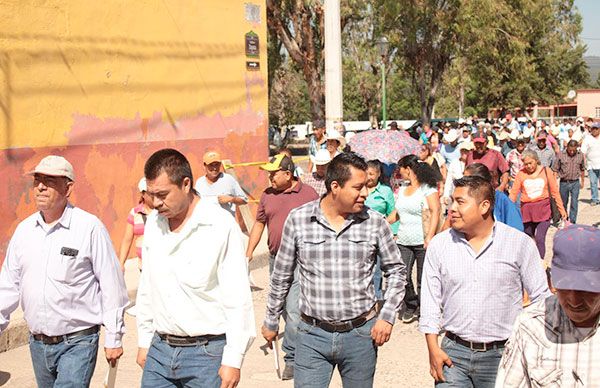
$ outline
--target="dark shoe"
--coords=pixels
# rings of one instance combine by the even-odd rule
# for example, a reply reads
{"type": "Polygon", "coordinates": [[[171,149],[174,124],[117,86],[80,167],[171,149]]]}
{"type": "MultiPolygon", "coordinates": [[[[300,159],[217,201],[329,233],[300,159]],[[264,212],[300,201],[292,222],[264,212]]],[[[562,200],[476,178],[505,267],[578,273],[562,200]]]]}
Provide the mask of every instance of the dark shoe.
{"type": "Polygon", "coordinates": [[[406,310],[405,310],[401,318],[402,322],[407,324],[410,323],[411,323],[418,319],[418,316],[415,309],[410,309],[410,308],[406,310]]]}
{"type": "Polygon", "coordinates": [[[291,365],[287,365],[286,363],[281,379],[284,380],[290,380],[294,378],[294,367],[291,365]]]}

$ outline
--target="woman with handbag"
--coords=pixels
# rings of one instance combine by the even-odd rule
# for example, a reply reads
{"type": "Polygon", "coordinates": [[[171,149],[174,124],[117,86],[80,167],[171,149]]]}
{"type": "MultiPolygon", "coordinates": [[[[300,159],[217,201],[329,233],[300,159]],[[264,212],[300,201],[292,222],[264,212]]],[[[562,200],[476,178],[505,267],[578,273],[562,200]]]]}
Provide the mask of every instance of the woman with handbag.
{"type": "Polygon", "coordinates": [[[441,178],[428,163],[422,162],[414,155],[408,155],[399,160],[398,167],[402,178],[408,182],[408,186],[402,186],[398,189],[394,211],[387,217],[388,221],[392,224],[398,221],[397,244],[407,268],[406,294],[404,299],[405,309],[401,318],[404,323],[410,323],[419,318],[419,302],[421,279],[426,248],[428,243],[438,231],[440,226],[440,201],[437,189],[437,184],[441,178]],[[412,269],[416,260],[417,267],[417,288],[416,293],[411,278],[412,269]],[[423,225],[426,217],[428,221],[427,226],[423,225]]]}
{"type": "Polygon", "coordinates": [[[523,167],[515,178],[509,197],[514,202],[521,193],[521,210],[524,227],[524,232],[534,239],[541,257],[543,260],[546,252],[545,242],[547,231],[552,223],[557,223],[568,218],[560,196],[558,185],[552,170],[542,166],[537,153],[531,150],[526,150],[522,153],[523,167]]]}

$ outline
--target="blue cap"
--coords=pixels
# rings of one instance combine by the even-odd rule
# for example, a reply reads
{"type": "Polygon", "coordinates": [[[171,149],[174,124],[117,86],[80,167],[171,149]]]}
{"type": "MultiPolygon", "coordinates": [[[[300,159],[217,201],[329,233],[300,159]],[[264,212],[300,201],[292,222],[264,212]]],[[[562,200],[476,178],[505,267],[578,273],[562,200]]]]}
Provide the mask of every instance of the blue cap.
{"type": "Polygon", "coordinates": [[[553,286],[558,289],[586,291],[596,293],[600,293],[600,229],[587,225],[574,224],[560,230],[555,234],[554,241],[554,253],[551,271],[553,286]]]}

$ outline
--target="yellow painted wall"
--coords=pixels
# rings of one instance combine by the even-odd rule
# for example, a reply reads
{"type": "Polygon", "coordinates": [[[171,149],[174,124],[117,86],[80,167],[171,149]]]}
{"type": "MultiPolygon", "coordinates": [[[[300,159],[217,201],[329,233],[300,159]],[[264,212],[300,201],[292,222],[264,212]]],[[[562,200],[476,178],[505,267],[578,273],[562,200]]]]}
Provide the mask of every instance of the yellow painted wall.
{"type": "MultiPolygon", "coordinates": [[[[137,198],[135,186],[146,158],[155,150],[169,146],[182,150],[191,161],[196,176],[202,176],[201,155],[206,149],[218,149],[235,162],[267,159],[267,92],[266,17],[264,0],[112,0],[94,1],[82,0],[25,1],[3,0],[0,5],[0,165],[11,186],[0,190],[0,217],[5,220],[0,227],[0,254],[17,223],[34,210],[30,196],[30,181],[21,175],[50,153],[62,154],[73,163],[77,174],[74,202],[101,217],[116,239],[124,227],[126,214],[137,198]],[[247,71],[244,38],[248,31],[256,31],[260,40],[260,71],[247,71]],[[259,7],[254,19],[248,18],[249,4],[259,7]]],[[[248,169],[238,171],[247,188],[256,192],[257,171],[248,169]]]]}

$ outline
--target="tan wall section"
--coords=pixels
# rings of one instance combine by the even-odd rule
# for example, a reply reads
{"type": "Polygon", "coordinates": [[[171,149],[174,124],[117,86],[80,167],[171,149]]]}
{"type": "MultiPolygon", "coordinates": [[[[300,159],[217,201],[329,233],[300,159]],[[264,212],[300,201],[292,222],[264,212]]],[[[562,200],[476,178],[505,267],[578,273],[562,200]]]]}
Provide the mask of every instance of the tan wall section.
{"type": "Polygon", "coordinates": [[[596,117],[596,108],[600,108],[600,88],[595,90],[581,90],[577,91],[577,115],[584,117],[591,117],[595,119],[600,119],[600,117],[596,117]]]}
{"type": "MultiPolygon", "coordinates": [[[[30,179],[21,176],[49,153],[63,154],[74,164],[77,176],[73,203],[96,214],[104,221],[118,246],[128,211],[137,200],[136,185],[147,157],[156,150],[168,146],[180,148],[192,162],[195,175],[202,176],[201,153],[210,148],[216,148],[234,162],[265,160],[267,156],[267,78],[265,5],[263,0],[204,0],[200,1],[144,0],[129,1],[107,0],[97,2],[74,0],[36,1],[28,2],[5,0],[0,3],[0,164],[9,185],[0,189],[0,254],[3,259],[6,244],[18,222],[34,211],[30,190],[30,179]],[[260,71],[247,71],[244,38],[248,31],[257,32],[260,42],[260,71]]],[[[265,178],[254,168],[239,170],[243,185],[257,196],[265,178]]]]}

